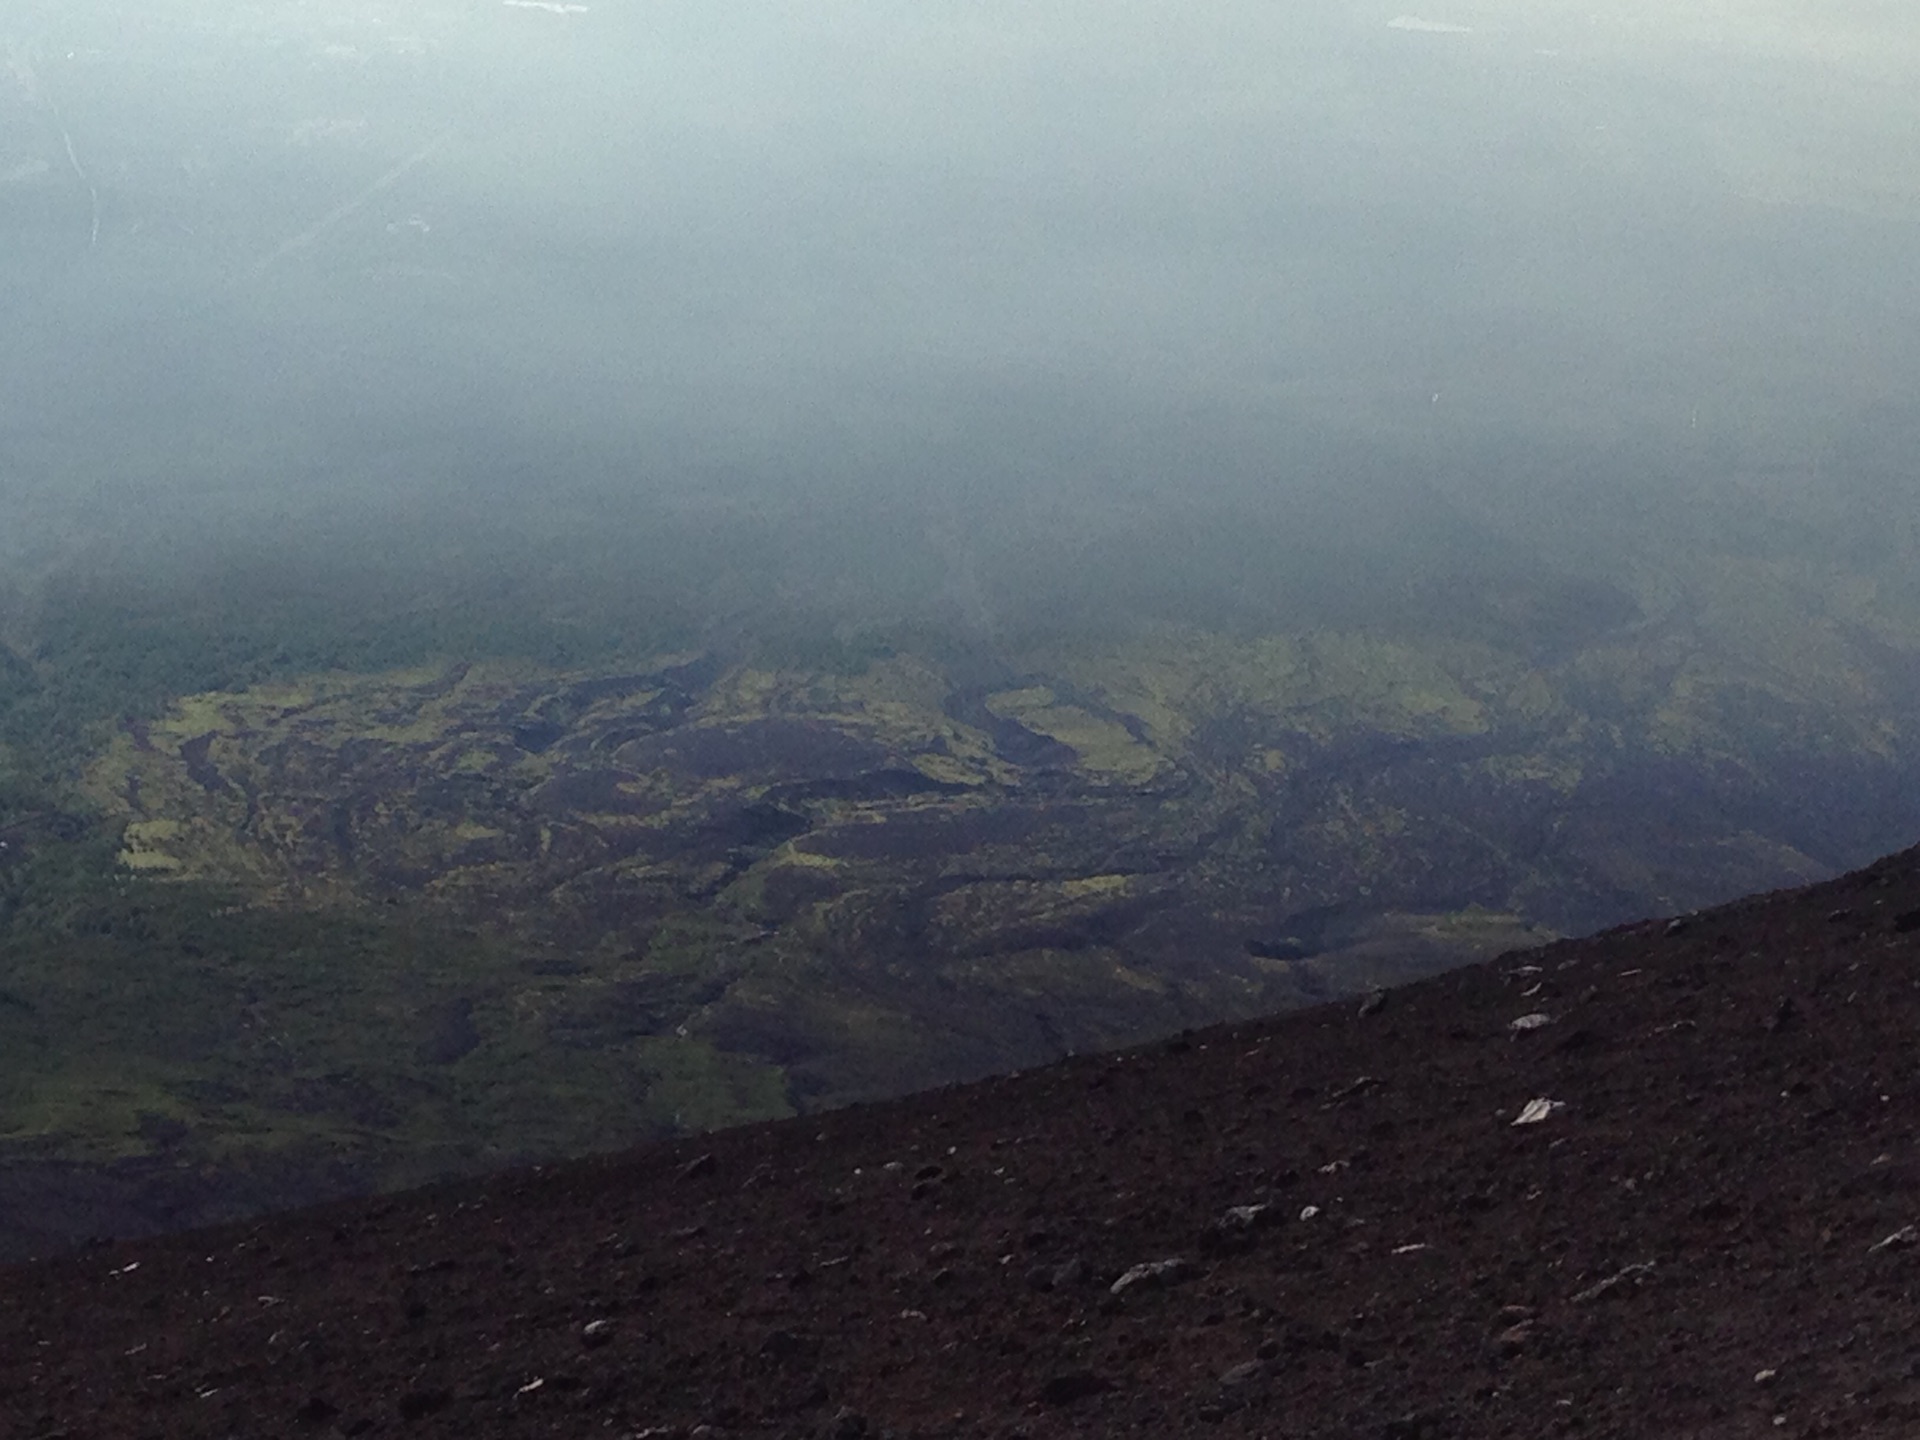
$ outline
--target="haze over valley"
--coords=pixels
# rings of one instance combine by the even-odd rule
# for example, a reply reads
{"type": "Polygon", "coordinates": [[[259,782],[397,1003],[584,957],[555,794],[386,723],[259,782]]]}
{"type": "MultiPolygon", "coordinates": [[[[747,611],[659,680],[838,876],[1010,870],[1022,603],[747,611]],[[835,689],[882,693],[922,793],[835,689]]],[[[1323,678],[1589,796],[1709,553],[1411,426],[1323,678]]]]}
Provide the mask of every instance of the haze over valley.
{"type": "Polygon", "coordinates": [[[1920,728],[1920,17],[1876,3],[1285,5],[537,3],[487,0],[13,0],[0,24],[0,1140],[14,1183],[0,1239],[156,1225],[849,1102],[1369,989],[1526,944],[1833,875],[1917,839],[1920,728]]]}

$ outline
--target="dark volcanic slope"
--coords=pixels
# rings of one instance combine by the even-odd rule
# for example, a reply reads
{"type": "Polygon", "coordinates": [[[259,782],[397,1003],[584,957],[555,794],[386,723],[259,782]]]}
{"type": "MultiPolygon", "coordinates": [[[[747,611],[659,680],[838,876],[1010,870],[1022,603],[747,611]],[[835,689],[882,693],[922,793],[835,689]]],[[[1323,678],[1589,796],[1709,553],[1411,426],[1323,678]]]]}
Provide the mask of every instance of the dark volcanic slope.
{"type": "Polygon", "coordinates": [[[1010,1435],[1238,1433],[1299,1437],[1891,1435],[1920,1434],[1920,1072],[1920,851],[1836,883],[1506,959],[1397,992],[1382,1009],[1322,1009],[956,1090],[594,1162],[83,1254],[0,1273],[0,1434],[22,1437],[345,1435],[1010,1435]],[[1536,1098],[1564,1105],[1539,1124],[1511,1123],[1536,1098]],[[1178,1260],[1167,1273],[1126,1283],[1137,1264],[1178,1260]]]}

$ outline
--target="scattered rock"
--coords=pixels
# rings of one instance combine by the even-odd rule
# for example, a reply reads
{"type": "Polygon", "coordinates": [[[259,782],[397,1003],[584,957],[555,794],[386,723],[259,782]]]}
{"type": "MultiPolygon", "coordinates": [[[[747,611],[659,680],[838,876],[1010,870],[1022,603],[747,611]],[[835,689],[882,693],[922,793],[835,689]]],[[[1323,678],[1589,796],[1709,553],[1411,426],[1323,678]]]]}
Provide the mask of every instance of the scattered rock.
{"type": "Polygon", "coordinates": [[[1616,1273],[1575,1294],[1571,1298],[1574,1304],[1586,1304],[1620,1292],[1621,1287],[1629,1285],[1636,1287],[1652,1273],[1655,1267],[1653,1262],[1642,1262],[1627,1266],[1616,1273]]]}
{"type": "Polygon", "coordinates": [[[1384,1010],[1388,1003],[1388,993],[1384,990],[1375,990],[1364,999],[1358,1009],[1358,1013],[1361,1018],[1368,1018],[1384,1010]]]}
{"type": "Polygon", "coordinates": [[[1540,1123],[1548,1119],[1565,1107],[1565,1102],[1544,1098],[1536,1098],[1525,1105],[1515,1119],[1511,1122],[1513,1126],[1524,1126],[1540,1123]]]}
{"type": "Polygon", "coordinates": [[[583,1345],[590,1349],[602,1348],[614,1338],[614,1327],[611,1321],[604,1319],[598,1319],[587,1323],[581,1329],[581,1338],[583,1345]]]}
{"type": "Polygon", "coordinates": [[[1221,1375],[1220,1382],[1223,1386],[1230,1387],[1244,1386],[1265,1376],[1267,1366],[1259,1360],[1252,1360],[1235,1365],[1221,1375]]]}
{"type": "Polygon", "coordinates": [[[678,1173],[682,1180],[690,1180],[712,1173],[716,1167],[717,1162],[713,1153],[706,1153],[685,1164],[678,1173]]]}
{"type": "Polygon", "coordinates": [[[1222,1228],[1244,1230],[1256,1228],[1277,1218],[1274,1206],[1268,1203],[1231,1206],[1217,1223],[1222,1228]]]}
{"type": "Polygon", "coordinates": [[[1165,1260],[1135,1264],[1109,1286],[1109,1294],[1121,1296],[1137,1289],[1147,1289],[1176,1284],[1190,1276],[1193,1267],[1182,1258],[1171,1258],[1165,1260]]]}
{"type": "Polygon", "coordinates": [[[1231,1207],[1202,1234],[1201,1246],[1210,1252],[1222,1252],[1242,1248],[1253,1233],[1270,1225],[1280,1217],[1277,1208],[1268,1202],[1231,1207]]]}
{"type": "Polygon", "coordinates": [[[1913,1225],[1907,1225],[1883,1238],[1869,1247],[1869,1254],[1909,1248],[1920,1242],[1920,1228],[1913,1225]]]}
{"type": "Polygon", "coordinates": [[[1535,1012],[1518,1017],[1510,1022],[1508,1028],[1510,1032],[1523,1033],[1545,1027],[1551,1023],[1551,1016],[1541,1012],[1535,1012]]]}
{"type": "Polygon", "coordinates": [[[1503,1330],[1496,1335],[1494,1343],[1496,1350],[1501,1354],[1511,1356],[1524,1350],[1533,1339],[1535,1332],[1535,1323],[1531,1320],[1523,1320],[1503,1330]]]}

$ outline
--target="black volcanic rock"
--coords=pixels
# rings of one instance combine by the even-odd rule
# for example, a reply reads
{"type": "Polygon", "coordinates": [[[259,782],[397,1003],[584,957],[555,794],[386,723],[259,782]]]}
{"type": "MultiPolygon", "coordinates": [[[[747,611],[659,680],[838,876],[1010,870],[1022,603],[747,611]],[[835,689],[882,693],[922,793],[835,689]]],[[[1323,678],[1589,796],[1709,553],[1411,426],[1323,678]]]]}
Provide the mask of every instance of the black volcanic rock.
{"type": "Polygon", "coordinates": [[[1005,1436],[1244,1434],[1330,1437],[1909,1436],[1920,1432],[1920,1202],[1919,931],[1898,922],[1920,908],[1920,851],[1831,883],[1517,955],[1412,986],[1365,1018],[1349,1002],[870,1107],[721,1133],[674,1145],[149,1241],[111,1243],[0,1273],[0,1434],[115,1439],[288,1433],[483,1437],[560,1435],[1005,1436]],[[1191,1257],[1156,1284],[1115,1282],[1174,1255],[1191,1257]],[[1554,1023],[1518,1040],[1511,1022],[1535,1013],[1554,1023]],[[1538,1100],[1557,1102],[1537,1124],[1512,1123],[1538,1100]]]}

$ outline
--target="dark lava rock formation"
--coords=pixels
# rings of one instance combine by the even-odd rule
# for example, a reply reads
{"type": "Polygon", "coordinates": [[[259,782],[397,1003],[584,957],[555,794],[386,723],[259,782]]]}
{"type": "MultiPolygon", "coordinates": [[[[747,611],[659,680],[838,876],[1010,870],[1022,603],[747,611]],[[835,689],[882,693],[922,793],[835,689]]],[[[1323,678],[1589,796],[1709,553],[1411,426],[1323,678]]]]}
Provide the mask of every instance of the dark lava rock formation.
{"type": "Polygon", "coordinates": [[[1841,1436],[1920,1435],[1920,850],[1832,883],[1503,958],[1392,993],[899,1101],[720,1134],[657,1149],[149,1241],[112,1243],[0,1273],[0,1434],[27,1440],[258,1436],[1020,1436],[1231,1433],[1280,1437],[1841,1436]]]}

